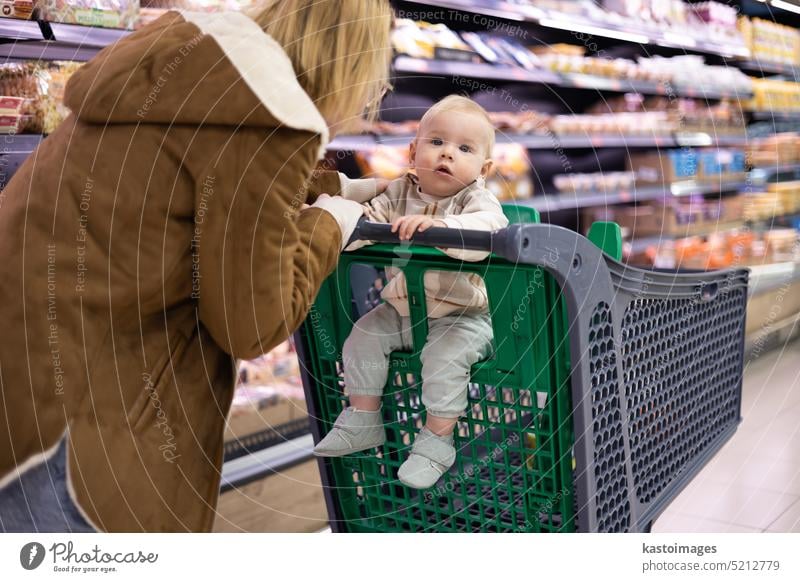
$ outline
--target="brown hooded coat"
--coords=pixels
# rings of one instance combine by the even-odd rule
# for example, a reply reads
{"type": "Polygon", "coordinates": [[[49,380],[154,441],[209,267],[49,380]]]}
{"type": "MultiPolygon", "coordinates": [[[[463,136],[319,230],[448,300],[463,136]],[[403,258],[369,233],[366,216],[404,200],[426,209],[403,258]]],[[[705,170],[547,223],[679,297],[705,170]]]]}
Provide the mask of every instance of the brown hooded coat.
{"type": "Polygon", "coordinates": [[[208,531],[213,526],[223,455],[223,432],[234,389],[235,358],[255,358],[285,339],[302,321],[322,281],[336,267],[342,236],[334,217],[316,207],[300,212],[312,185],[310,178],[329,137],[323,118],[298,83],[285,52],[252,21],[240,14],[196,15],[171,12],[102,52],[70,78],[65,101],[73,113],[23,165],[0,197],[0,247],[5,274],[0,283],[0,319],[4,327],[0,349],[0,485],[48,455],[66,431],[69,439],[67,480],[71,495],[86,518],[98,529],[112,531],[208,531]]]}

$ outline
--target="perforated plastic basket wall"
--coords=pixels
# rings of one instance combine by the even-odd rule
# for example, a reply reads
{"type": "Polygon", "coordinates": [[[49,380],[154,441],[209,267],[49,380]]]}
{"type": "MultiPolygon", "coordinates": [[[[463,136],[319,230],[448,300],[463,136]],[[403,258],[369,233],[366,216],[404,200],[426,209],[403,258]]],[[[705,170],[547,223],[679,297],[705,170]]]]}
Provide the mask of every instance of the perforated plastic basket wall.
{"type": "Polygon", "coordinates": [[[620,265],[574,232],[545,225],[514,225],[490,238],[494,255],[482,263],[459,263],[430,248],[379,245],[343,255],[338,269],[326,283],[297,339],[315,442],[325,435],[346,403],[342,385],[341,348],[358,314],[359,296],[353,301],[351,274],[353,265],[400,266],[407,276],[416,353],[422,348],[427,331],[422,280],[425,270],[457,270],[479,274],[486,281],[494,332],[495,355],[474,367],[467,414],[460,419],[456,436],[457,462],[434,488],[420,492],[401,485],[395,475],[424,419],[419,386],[419,359],[415,353],[394,353],[382,405],[388,440],[382,448],[346,457],[319,460],[332,528],[340,531],[643,531],[735,430],[739,417],[747,272],[743,270],[687,275],[649,272],[620,265]]]}

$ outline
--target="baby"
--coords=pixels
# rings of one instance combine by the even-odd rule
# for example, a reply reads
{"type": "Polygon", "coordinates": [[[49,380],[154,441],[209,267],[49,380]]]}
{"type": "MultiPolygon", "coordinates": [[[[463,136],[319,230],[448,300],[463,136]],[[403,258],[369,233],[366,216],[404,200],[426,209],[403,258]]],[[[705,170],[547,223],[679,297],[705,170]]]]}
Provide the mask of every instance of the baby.
{"type": "MultiPolygon", "coordinates": [[[[416,137],[410,147],[410,166],[417,172],[391,182],[385,192],[363,205],[370,221],[389,223],[402,241],[433,226],[492,231],[509,224],[496,197],[485,188],[484,180],[492,165],[491,154],[494,142],[494,128],[483,108],[465,97],[452,95],[435,104],[422,117],[416,137]]],[[[458,418],[466,411],[471,366],[491,353],[492,333],[486,290],[482,279],[474,274],[429,270],[424,277],[429,332],[421,354],[422,400],[427,412],[426,424],[417,437],[407,460],[399,467],[398,478],[407,486],[419,489],[431,487],[455,462],[453,432],[458,418]]],[[[382,445],[386,441],[381,412],[381,398],[388,374],[388,358],[392,351],[413,348],[405,275],[396,268],[387,268],[388,283],[380,295],[384,302],[357,321],[343,348],[344,382],[351,405],[339,415],[331,432],[314,447],[315,455],[333,457],[342,456],[382,445]]],[[[479,261],[488,256],[488,252],[457,249],[440,249],[450,256],[465,261],[479,261]]],[[[351,250],[370,242],[358,241],[347,247],[351,250]]]]}

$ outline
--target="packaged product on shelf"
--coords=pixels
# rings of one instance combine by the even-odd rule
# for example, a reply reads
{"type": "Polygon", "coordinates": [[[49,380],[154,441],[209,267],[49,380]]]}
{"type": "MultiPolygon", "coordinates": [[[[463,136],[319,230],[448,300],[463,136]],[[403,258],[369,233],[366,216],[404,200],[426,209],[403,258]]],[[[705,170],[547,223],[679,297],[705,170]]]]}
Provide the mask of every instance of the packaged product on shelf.
{"type": "MultiPolygon", "coordinates": [[[[546,135],[550,129],[551,115],[532,110],[518,112],[488,112],[489,117],[497,130],[502,133],[507,134],[546,135]]],[[[399,122],[378,121],[364,124],[363,133],[374,133],[380,135],[411,135],[417,132],[419,123],[417,119],[399,122]]]]}
{"type": "Polygon", "coordinates": [[[757,221],[770,220],[776,216],[784,215],[783,198],[780,193],[772,192],[754,192],[743,195],[742,216],[743,220],[755,222],[757,221]]]}
{"type": "Polygon", "coordinates": [[[637,183],[654,183],[659,184],[685,180],[693,180],[698,178],[698,156],[695,150],[681,149],[683,150],[671,150],[659,152],[648,152],[631,154],[627,161],[629,170],[635,174],[637,183]]]}
{"type": "Polygon", "coordinates": [[[603,213],[604,218],[600,218],[594,213],[589,212],[587,223],[598,220],[610,220],[619,224],[627,236],[634,238],[656,236],[687,236],[695,233],[701,227],[707,224],[706,215],[707,211],[704,202],[700,200],[682,200],[650,201],[639,203],[635,205],[625,205],[609,206],[603,213]]]}
{"type": "Polygon", "coordinates": [[[7,133],[43,133],[46,123],[46,117],[55,107],[48,94],[48,88],[49,76],[44,67],[33,63],[7,63],[0,66],[0,95],[19,98],[23,99],[20,106],[18,119],[11,125],[9,118],[4,120],[3,131],[7,133]]]}
{"type": "Polygon", "coordinates": [[[539,57],[543,57],[551,55],[559,55],[571,57],[584,57],[586,50],[585,46],[574,45],[563,43],[555,43],[553,44],[547,44],[531,46],[530,45],[529,50],[539,57]]]}
{"type": "Polygon", "coordinates": [[[749,108],[755,111],[795,111],[800,110],[800,83],[791,82],[769,79],[753,79],[753,97],[749,104],[749,108]]]}
{"type": "Polygon", "coordinates": [[[534,191],[533,181],[531,175],[531,166],[527,151],[522,145],[510,143],[496,144],[492,157],[494,161],[493,168],[486,181],[487,188],[493,192],[499,200],[512,201],[518,199],[530,198],[534,191]]]}
{"type": "Polygon", "coordinates": [[[489,116],[493,124],[498,131],[502,133],[516,133],[529,135],[546,134],[550,127],[551,116],[547,114],[535,111],[529,110],[521,112],[488,112],[489,116]]]}
{"type": "Polygon", "coordinates": [[[395,26],[392,32],[392,41],[395,51],[399,54],[417,58],[430,59],[456,60],[471,62],[481,62],[481,57],[453,31],[443,24],[432,24],[422,21],[416,22],[412,20],[403,18],[395,20],[395,26]]]}
{"type": "Polygon", "coordinates": [[[628,190],[632,188],[634,184],[635,177],[632,172],[598,172],[594,173],[577,173],[557,175],[553,176],[553,183],[557,191],[564,193],[582,193],[605,192],[614,193],[624,190],[628,190]]]}
{"type": "Polygon", "coordinates": [[[721,230],[704,236],[694,236],[674,239],[666,238],[654,242],[642,252],[630,258],[631,262],[639,264],[649,264],[656,267],[706,270],[781,262],[795,261],[800,258],[798,240],[798,232],[792,228],[785,229],[771,229],[761,233],[746,229],[721,230]]]}
{"type": "Polygon", "coordinates": [[[2,0],[0,3],[0,15],[5,18],[30,19],[32,15],[34,4],[34,0],[2,0]]]}
{"type": "Polygon", "coordinates": [[[0,115],[0,134],[14,134],[21,133],[21,129],[25,121],[22,115],[0,115]]]}
{"type": "Polygon", "coordinates": [[[738,19],[738,26],[751,52],[751,58],[758,62],[762,61],[766,62],[791,65],[800,63],[800,31],[792,27],[759,18],[750,18],[743,16],[738,19]]]}
{"type": "Polygon", "coordinates": [[[274,384],[279,381],[299,377],[299,366],[296,354],[293,347],[289,341],[285,341],[266,354],[252,360],[240,362],[239,371],[240,381],[244,384],[274,384]]]}
{"type": "Polygon", "coordinates": [[[89,26],[112,28],[132,29],[138,18],[140,6],[139,0],[36,0],[36,12],[39,19],[62,23],[71,23],[89,26]]]}
{"type": "Polygon", "coordinates": [[[798,232],[792,228],[786,229],[772,229],[764,233],[763,237],[765,243],[767,256],[771,262],[795,261],[797,257],[798,245],[798,232]]]}
{"type": "Polygon", "coordinates": [[[234,395],[226,432],[226,439],[243,436],[307,416],[303,389],[299,374],[299,363],[291,340],[287,340],[268,353],[253,360],[241,361],[239,365],[239,379],[234,395]]]}
{"type": "Polygon", "coordinates": [[[752,91],[752,80],[740,70],[733,67],[707,65],[703,57],[698,55],[682,55],[668,58],[658,56],[637,58],[637,67],[646,72],[649,77],[656,79],[663,79],[679,87],[691,88],[700,91],[704,90],[727,91],[735,93],[748,94],[752,91]]]}
{"type": "Polygon", "coordinates": [[[731,6],[717,2],[710,1],[695,3],[690,5],[694,14],[704,22],[727,28],[731,28],[736,27],[737,23],[738,10],[731,6]]]}
{"type": "Polygon", "coordinates": [[[734,194],[736,195],[726,196],[719,200],[719,223],[729,223],[743,220],[743,212],[745,200],[745,196],[741,194],[734,194]]]}
{"type": "Polygon", "coordinates": [[[725,149],[715,149],[705,149],[699,150],[699,154],[698,179],[707,181],[724,180],[730,181],[744,179],[746,174],[746,159],[745,152],[741,150],[725,149]]]}
{"type": "Polygon", "coordinates": [[[602,115],[561,115],[552,117],[551,128],[555,133],[565,136],[573,135],[606,136],[660,136],[669,135],[673,128],[669,121],[667,114],[662,112],[649,112],[645,113],[618,113],[602,115]]]}
{"type": "Polygon", "coordinates": [[[649,7],[649,3],[642,0],[602,0],[602,6],[608,10],[626,16],[633,18],[641,18],[645,20],[649,20],[650,14],[649,7]]]}
{"type": "Polygon", "coordinates": [[[48,63],[31,62],[22,64],[10,63],[0,65],[0,96],[21,98],[22,102],[19,111],[21,115],[17,130],[21,133],[51,133],[69,112],[63,105],[63,89],[67,79],[80,65],[79,63],[62,63],[58,62],[48,63]]]}
{"type": "Polygon", "coordinates": [[[796,133],[781,133],[766,137],[753,139],[748,143],[747,159],[750,167],[769,166],[777,166],[795,163],[800,161],[800,136],[796,133]]]}
{"type": "Polygon", "coordinates": [[[25,102],[25,98],[19,97],[2,96],[0,99],[0,115],[5,116],[17,116],[21,114],[25,102]]]}
{"type": "Polygon", "coordinates": [[[771,194],[777,195],[780,200],[780,209],[782,214],[786,215],[800,212],[800,181],[788,181],[784,182],[776,182],[767,184],[767,191],[771,194]]]}
{"type": "Polygon", "coordinates": [[[409,148],[406,146],[393,146],[379,145],[367,151],[360,151],[355,153],[355,159],[363,176],[377,177],[392,180],[396,179],[404,175],[408,171],[409,163],[409,148]]]}

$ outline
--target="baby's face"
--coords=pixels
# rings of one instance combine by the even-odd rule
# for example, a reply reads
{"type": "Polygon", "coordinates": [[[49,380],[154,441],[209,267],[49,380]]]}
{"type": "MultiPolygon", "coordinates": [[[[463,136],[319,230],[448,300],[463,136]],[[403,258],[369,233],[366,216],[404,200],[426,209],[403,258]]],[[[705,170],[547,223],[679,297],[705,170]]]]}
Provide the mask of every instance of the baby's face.
{"type": "Polygon", "coordinates": [[[480,174],[485,176],[491,166],[487,150],[487,122],[476,114],[455,110],[447,110],[440,113],[421,126],[416,139],[411,145],[410,156],[411,166],[415,168],[422,191],[426,194],[439,197],[450,197],[476,180],[480,174]]]}

